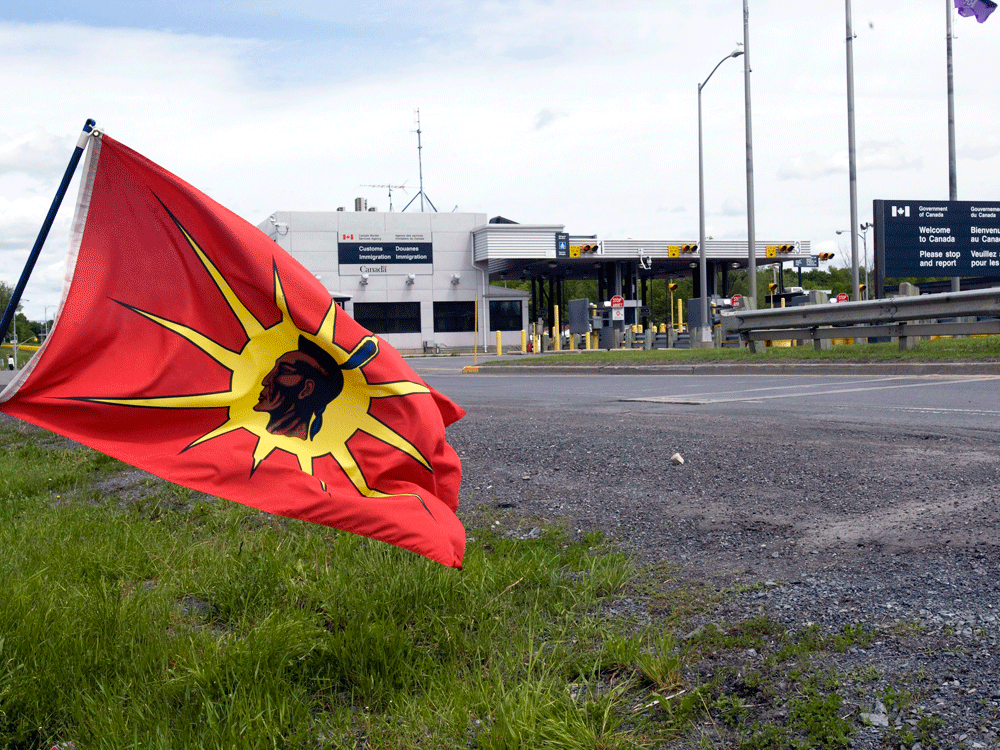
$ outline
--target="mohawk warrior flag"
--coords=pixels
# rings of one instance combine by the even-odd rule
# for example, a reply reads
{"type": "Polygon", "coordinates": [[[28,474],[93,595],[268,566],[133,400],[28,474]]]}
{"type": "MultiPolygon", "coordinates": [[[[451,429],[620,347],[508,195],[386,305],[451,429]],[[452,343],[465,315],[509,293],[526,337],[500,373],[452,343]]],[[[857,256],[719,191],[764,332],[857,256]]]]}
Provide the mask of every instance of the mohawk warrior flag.
{"type": "Polygon", "coordinates": [[[104,134],[93,138],[76,214],[62,300],[52,332],[33,360],[0,395],[0,410],[66,436],[172,482],[276,514],[319,523],[397,545],[449,566],[461,568],[466,532],[456,516],[461,469],[457,455],[445,440],[445,429],[465,412],[424,383],[391,346],[360,326],[338,307],[315,277],[262,232],[173,175],[104,134]]]}
{"type": "Polygon", "coordinates": [[[968,17],[975,17],[979,23],[983,23],[997,7],[997,3],[992,0],[955,0],[955,6],[960,16],[968,17]]]}

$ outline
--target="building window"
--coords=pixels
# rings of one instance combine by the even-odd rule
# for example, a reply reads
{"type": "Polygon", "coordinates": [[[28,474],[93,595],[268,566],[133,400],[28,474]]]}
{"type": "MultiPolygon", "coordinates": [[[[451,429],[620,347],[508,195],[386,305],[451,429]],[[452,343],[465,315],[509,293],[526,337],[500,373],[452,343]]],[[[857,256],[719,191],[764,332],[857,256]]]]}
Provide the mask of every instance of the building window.
{"type": "Polygon", "coordinates": [[[470,332],[475,330],[475,301],[440,301],[433,304],[434,315],[434,332],[470,332]]]}
{"type": "Polygon", "coordinates": [[[489,305],[490,331],[511,331],[523,329],[522,318],[522,300],[490,300],[489,305]]]}
{"type": "Polygon", "coordinates": [[[376,334],[405,333],[420,333],[421,329],[420,308],[420,302],[370,303],[355,302],[353,306],[353,318],[361,325],[376,334]]]}

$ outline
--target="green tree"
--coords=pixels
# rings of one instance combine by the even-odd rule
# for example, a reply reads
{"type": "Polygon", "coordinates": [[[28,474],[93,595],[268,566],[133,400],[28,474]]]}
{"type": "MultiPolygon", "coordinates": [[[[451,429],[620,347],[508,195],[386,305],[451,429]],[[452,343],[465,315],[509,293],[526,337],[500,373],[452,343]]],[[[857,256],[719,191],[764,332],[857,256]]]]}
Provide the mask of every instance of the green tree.
{"type": "MultiPolygon", "coordinates": [[[[11,298],[13,294],[14,288],[5,282],[0,281],[0,317],[4,314],[11,298]]],[[[12,320],[11,324],[7,331],[3,333],[0,339],[6,340],[7,336],[14,333],[16,323],[12,320]]],[[[18,303],[18,311],[22,305],[18,303]]]]}
{"type": "Polygon", "coordinates": [[[32,341],[35,337],[35,335],[32,324],[23,313],[19,312],[15,316],[13,326],[16,333],[18,342],[22,343],[32,341]]]}

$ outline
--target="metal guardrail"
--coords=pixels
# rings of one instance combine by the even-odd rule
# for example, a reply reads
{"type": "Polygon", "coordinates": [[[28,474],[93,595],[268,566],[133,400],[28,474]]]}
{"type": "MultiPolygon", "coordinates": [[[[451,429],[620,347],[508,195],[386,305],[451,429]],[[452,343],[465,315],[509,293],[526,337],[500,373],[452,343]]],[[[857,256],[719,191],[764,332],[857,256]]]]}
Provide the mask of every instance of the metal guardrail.
{"type": "Polygon", "coordinates": [[[853,337],[883,337],[898,338],[900,350],[912,348],[918,336],[950,335],[1000,334],[1000,320],[975,320],[981,316],[1000,316],[1000,288],[986,289],[917,296],[903,296],[869,301],[820,304],[765,310],[740,309],[721,313],[723,331],[737,332],[753,353],[757,351],[756,342],[772,340],[812,340],[816,349],[820,349],[824,340],[853,337]],[[938,322],[942,318],[954,319],[969,318],[973,319],[938,322]]]}

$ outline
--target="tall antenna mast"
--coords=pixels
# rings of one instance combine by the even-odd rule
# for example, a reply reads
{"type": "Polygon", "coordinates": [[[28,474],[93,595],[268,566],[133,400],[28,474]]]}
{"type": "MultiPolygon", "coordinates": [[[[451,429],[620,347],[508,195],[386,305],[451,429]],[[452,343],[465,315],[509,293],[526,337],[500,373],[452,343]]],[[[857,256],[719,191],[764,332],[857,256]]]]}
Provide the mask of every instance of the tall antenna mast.
{"type": "Polygon", "coordinates": [[[423,190],[422,167],[422,151],[421,132],[419,114],[419,107],[415,112],[415,116],[417,128],[416,132],[418,136],[418,155],[419,177],[420,184],[419,191],[402,210],[405,211],[413,201],[419,196],[420,202],[421,212],[424,212],[424,199],[426,198],[427,202],[436,213],[438,211],[423,190]]]}
{"type": "Polygon", "coordinates": [[[415,113],[417,127],[416,131],[418,138],[418,155],[419,177],[419,193],[421,200],[421,212],[424,212],[424,197],[422,173],[422,150],[421,133],[419,113],[419,107],[415,113]]]}

